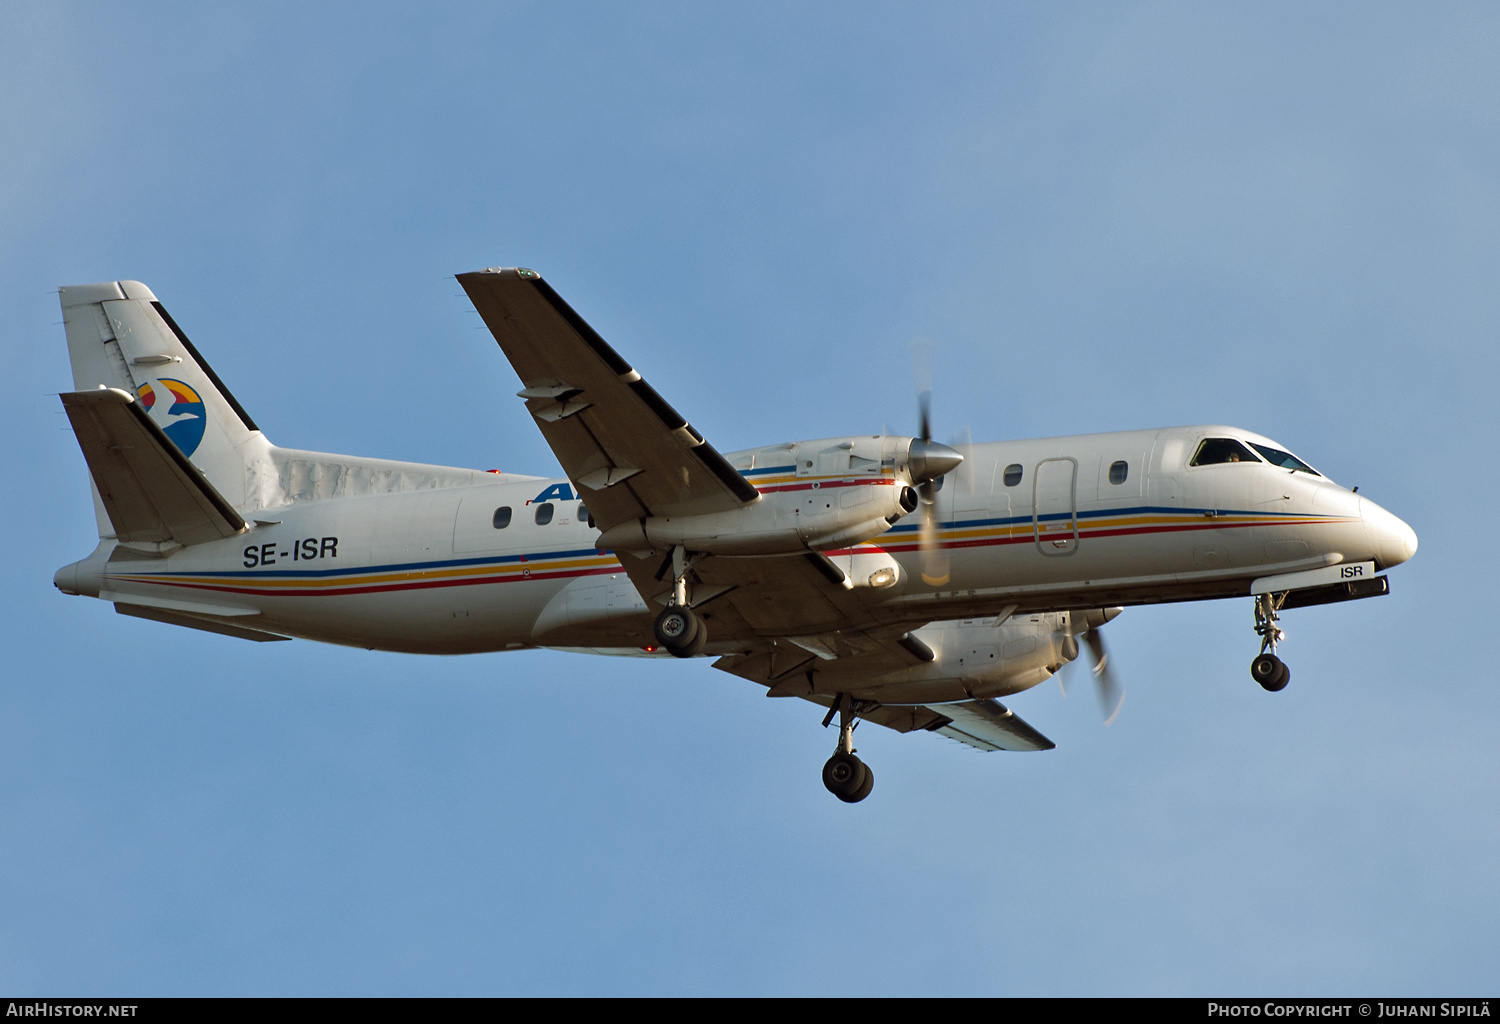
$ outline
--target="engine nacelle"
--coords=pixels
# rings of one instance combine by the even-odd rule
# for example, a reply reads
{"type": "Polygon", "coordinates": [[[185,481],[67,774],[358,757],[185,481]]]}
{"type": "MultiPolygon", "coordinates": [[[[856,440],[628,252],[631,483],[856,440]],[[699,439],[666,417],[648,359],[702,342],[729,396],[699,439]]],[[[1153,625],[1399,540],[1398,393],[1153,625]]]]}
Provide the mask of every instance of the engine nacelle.
{"type": "Polygon", "coordinates": [[[623,550],[635,553],[665,552],[679,545],[691,551],[733,556],[793,554],[809,550],[822,551],[852,546],[877,537],[919,505],[914,485],[955,467],[962,458],[949,448],[912,438],[869,435],[793,443],[729,454],[728,459],[760,492],[760,498],[747,506],[723,512],[686,516],[660,516],[618,525],[601,534],[594,543],[602,550],[623,550]]]}
{"type": "Polygon", "coordinates": [[[823,661],[814,666],[810,676],[803,674],[777,686],[776,695],[833,694],[845,693],[886,704],[931,704],[1006,696],[1028,689],[1052,677],[1061,667],[1079,656],[1078,636],[1116,616],[1119,608],[1013,616],[996,627],[991,619],[954,620],[932,623],[910,633],[901,645],[913,654],[913,665],[875,675],[854,665],[845,670],[837,659],[823,661]],[[915,663],[924,656],[932,660],[915,663]]]}

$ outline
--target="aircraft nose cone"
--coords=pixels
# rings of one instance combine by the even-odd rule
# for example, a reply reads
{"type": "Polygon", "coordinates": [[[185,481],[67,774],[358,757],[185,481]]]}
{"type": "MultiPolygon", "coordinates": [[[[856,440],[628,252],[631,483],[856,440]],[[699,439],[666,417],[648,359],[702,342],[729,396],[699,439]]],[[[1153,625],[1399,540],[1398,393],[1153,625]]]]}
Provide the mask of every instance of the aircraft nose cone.
{"type": "Polygon", "coordinates": [[[963,462],[964,456],[947,445],[918,438],[912,441],[908,455],[908,465],[912,483],[919,484],[934,480],[957,468],[963,462]]]}
{"type": "Polygon", "coordinates": [[[1418,546],[1418,539],[1413,529],[1405,522],[1368,499],[1361,498],[1361,513],[1375,550],[1376,559],[1383,570],[1402,563],[1414,556],[1418,546]]]}

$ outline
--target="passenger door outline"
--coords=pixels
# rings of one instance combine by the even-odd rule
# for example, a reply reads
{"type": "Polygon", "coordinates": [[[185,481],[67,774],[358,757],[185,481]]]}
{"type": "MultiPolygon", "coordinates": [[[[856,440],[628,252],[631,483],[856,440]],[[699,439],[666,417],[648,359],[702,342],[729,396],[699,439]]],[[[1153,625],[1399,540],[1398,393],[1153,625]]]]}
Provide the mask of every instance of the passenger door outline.
{"type": "Polygon", "coordinates": [[[1035,466],[1033,478],[1033,532],[1038,551],[1045,556],[1053,557],[1069,555],[1075,552],[1078,546],[1077,488],[1078,464],[1076,459],[1069,457],[1044,459],[1035,466]]]}

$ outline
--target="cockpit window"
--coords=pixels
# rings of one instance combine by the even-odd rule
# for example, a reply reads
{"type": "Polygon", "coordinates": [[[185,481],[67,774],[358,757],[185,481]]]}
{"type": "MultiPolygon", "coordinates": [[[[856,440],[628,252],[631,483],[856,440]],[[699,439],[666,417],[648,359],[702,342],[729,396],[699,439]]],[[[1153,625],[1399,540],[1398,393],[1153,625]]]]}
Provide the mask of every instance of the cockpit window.
{"type": "Polygon", "coordinates": [[[1272,447],[1252,442],[1252,447],[1262,455],[1271,464],[1291,470],[1305,472],[1315,476],[1322,475],[1289,453],[1272,447]]]}
{"type": "Polygon", "coordinates": [[[1261,461],[1240,441],[1230,438],[1207,438],[1202,441],[1188,466],[1201,466],[1228,463],[1257,463],[1261,461]]]}

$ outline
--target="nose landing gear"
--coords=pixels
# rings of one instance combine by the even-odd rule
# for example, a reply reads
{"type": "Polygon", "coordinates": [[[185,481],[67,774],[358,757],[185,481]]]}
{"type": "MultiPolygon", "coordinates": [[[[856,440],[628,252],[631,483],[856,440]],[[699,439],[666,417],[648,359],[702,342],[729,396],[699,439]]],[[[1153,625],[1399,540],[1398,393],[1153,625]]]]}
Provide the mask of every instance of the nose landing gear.
{"type": "Polygon", "coordinates": [[[1253,660],[1251,668],[1252,677],[1267,691],[1275,692],[1283,689],[1289,681],[1291,671],[1275,654],[1263,653],[1253,660]]]}
{"type": "Polygon", "coordinates": [[[1284,638],[1284,633],[1277,624],[1279,620],[1279,611],[1288,594],[1284,592],[1278,595],[1269,593],[1257,595],[1254,608],[1256,632],[1262,637],[1261,652],[1252,662],[1251,669],[1252,678],[1267,691],[1276,692],[1285,688],[1290,679],[1290,670],[1275,652],[1278,642],[1284,638]]]}
{"type": "Polygon", "coordinates": [[[856,720],[857,703],[849,694],[840,694],[824,720],[825,728],[836,713],[840,717],[839,739],[835,752],[823,766],[822,776],[825,787],[843,802],[856,803],[866,798],[873,789],[874,771],[856,756],[852,743],[852,735],[856,720]]]}

